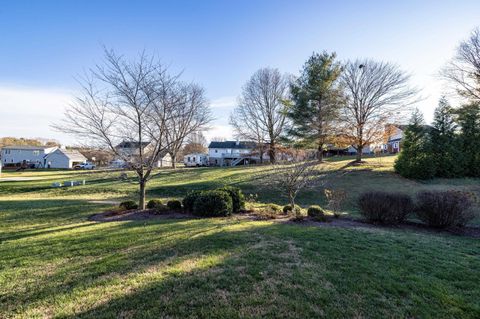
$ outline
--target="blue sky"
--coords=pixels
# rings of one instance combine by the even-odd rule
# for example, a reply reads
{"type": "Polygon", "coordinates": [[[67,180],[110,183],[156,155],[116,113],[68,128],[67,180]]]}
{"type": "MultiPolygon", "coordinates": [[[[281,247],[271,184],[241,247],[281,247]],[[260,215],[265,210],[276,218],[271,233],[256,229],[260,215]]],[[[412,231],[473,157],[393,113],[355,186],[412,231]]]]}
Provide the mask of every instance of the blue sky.
{"type": "Polygon", "coordinates": [[[297,74],[303,63],[313,51],[335,51],[341,60],[364,57],[394,62],[413,75],[412,83],[423,89],[424,100],[418,105],[429,120],[437,101],[443,90],[442,81],[435,75],[453,54],[456,46],[475,27],[480,26],[480,1],[329,1],[49,1],[4,1],[0,7],[0,136],[16,136],[56,138],[67,143],[73,140],[51,130],[49,124],[61,118],[61,114],[78,87],[73,77],[102,59],[102,44],[130,57],[144,49],[156,54],[174,71],[183,71],[184,80],[194,80],[205,87],[217,119],[207,136],[230,135],[228,117],[243,84],[257,69],[266,66],[277,67],[283,72],[297,74]]]}

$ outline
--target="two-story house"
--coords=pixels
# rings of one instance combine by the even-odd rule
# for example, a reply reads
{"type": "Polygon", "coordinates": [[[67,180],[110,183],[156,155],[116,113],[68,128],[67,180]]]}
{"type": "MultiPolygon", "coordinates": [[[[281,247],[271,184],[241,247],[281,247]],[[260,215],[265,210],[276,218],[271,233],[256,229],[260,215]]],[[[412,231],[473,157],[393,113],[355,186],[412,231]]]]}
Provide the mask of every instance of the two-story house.
{"type": "MultiPolygon", "coordinates": [[[[233,166],[245,164],[251,164],[258,163],[260,159],[257,143],[248,141],[213,141],[208,145],[209,155],[209,164],[215,166],[233,166]]],[[[268,160],[269,158],[267,154],[264,154],[263,159],[268,160]]]]}
{"type": "Polygon", "coordinates": [[[21,164],[31,166],[36,168],[40,168],[47,167],[47,161],[45,156],[56,150],[59,147],[35,146],[4,146],[1,151],[1,160],[4,167],[11,166],[16,166],[21,164]]]}

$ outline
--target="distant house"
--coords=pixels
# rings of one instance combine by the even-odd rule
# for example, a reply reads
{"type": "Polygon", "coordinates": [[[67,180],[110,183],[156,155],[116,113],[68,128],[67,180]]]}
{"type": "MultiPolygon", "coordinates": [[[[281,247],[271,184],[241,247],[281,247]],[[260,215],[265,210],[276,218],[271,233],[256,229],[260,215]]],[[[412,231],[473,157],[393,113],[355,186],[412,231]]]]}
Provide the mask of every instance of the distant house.
{"type": "Polygon", "coordinates": [[[46,155],[45,158],[46,168],[70,169],[74,168],[75,165],[87,162],[87,158],[78,151],[76,150],[68,150],[59,148],[54,151],[46,155]]]}
{"type": "Polygon", "coordinates": [[[192,153],[184,156],[184,165],[188,167],[192,167],[207,166],[209,165],[208,156],[207,154],[199,153],[192,153]]]}
{"type": "MultiPolygon", "coordinates": [[[[208,145],[209,155],[209,164],[216,166],[229,166],[244,165],[258,163],[260,160],[257,144],[255,142],[245,141],[220,141],[222,142],[213,141],[208,145]]],[[[268,155],[264,154],[263,159],[267,160],[269,159],[268,155]]]]}
{"type": "MultiPolygon", "coordinates": [[[[133,141],[123,141],[118,144],[115,148],[117,152],[121,155],[124,159],[125,157],[134,159],[140,155],[140,149],[142,149],[143,153],[147,155],[152,152],[152,146],[150,142],[143,142],[141,143],[133,141]]],[[[158,167],[163,167],[172,165],[172,159],[170,153],[167,151],[165,151],[160,154],[158,161],[155,166],[158,167]]],[[[119,162],[124,160],[121,158],[116,158],[114,161],[117,166],[122,166],[119,162]]]]}
{"type": "Polygon", "coordinates": [[[56,150],[58,147],[36,146],[4,146],[1,151],[1,159],[3,166],[16,166],[25,165],[37,168],[41,168],[46,167],[47,162],[46,161],[45,156],[50,153],[56,150]]]}
{"type": "Polygon", "coordinates": [[[382,151],[387,153],[394,154],[399,153],[401,149],[401,144],[407,125],[391,124],[387,124],[385,127],[385,132],[384,143],[382,147],[382,151]]]}
{"type": "Polygon", "coordinates": [[[35,168],[59,168],[70,169],[77,164],[86,162],[87,158],[79,152],[75,150],[68,150],[56,147],[38,146],[6,146],[2,148],[1,155],[1,160],[4,167],[19,167],[21,166],[35,168]]]}

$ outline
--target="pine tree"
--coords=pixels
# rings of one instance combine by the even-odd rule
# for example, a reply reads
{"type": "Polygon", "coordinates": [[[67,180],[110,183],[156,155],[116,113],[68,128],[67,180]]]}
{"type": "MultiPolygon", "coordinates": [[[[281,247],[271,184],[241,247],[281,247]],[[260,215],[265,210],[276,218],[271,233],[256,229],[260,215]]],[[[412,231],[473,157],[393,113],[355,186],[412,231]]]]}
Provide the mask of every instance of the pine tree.
{"type": "Polygon", "coordinates": [[[463,175],[471,177],[480,177],[480,103],[471,103],[463,106],[456,110],[457,118],[457,122],[460,128],[459,147],[460,160],[459,161],[463,169],[463,175]]]}
{"type": "Polygon", "coordinates": [[[432,164],[431,157],[430,143],[428,135],[422,113],[417,108],[413,113],[409,124],[404,134],[402,149],[394,165],[395,171],[401,175],[408,178],[423,179],[428,179],[433,177],[435,172],[435,168],[432,164]]]}
{"type": "Polygon", "coordinates": [[[321,161],[323,157],[323,151],[327,143],[331,142],[331,138],[334,136],[334,123],[339,115],[339,111],[342,106],[344,101],[342,91],[338,85],[338,81],[342,71],[341,65],[335,61],[336,57],[335,53],[330,54],[324,52],[321,54],[314,53],[306,62],[301,72],[301,76],[291,84],[291,91],[292,103],[287,114],[292,123],[292,127],[289,131],[289,135],[291,135],[299,145],[309,147],[315,147],[318,152],[318,159],[321,161]]]}
{"type": "Polygon", "coordinates": [[[430,132],[432,157],[435,168],[435,176],[449,178],[461,175],[461,165],[458,160],[458,140],[456,134],[455,135],[456,125],[453,116],[452,109],[444,96],[439,100],[439,104],[434,113],[434,118],[431,131],[430,132]]]}

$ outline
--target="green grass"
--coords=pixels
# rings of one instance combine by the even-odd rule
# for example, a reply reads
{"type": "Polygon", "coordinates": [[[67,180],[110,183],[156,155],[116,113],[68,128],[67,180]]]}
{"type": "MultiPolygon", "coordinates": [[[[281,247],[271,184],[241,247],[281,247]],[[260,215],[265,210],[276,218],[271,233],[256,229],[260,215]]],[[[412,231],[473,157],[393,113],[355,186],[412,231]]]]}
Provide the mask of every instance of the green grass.
{"type": "MultiPolygon", "coordinates": [[[[444,234],[422,233],[398,229],[353,229],[309,227],[268,221],[256,222],[232,218],[185,220],[159,220],[101,223],[88,222],[88,216],[111,206],[88,203],[92,200],[116,200],[135,197],[135,185],[118,181],[119,172],[29,171],[7,175],[44,178],[36,181],[0,182],[0,318],[163,318],[272,318],[285,317],[300,318],[315,317],[338,318],[351,317],[402,318],[480,318],[480,240],[444,234]],[[53,181],[87,179],[87,186],[65,189],[54,189],[49,187],[53,181]]],[[[333,171],[341,168],[342,172],[329,182],[329,186],[348,190],[349,200],[345,213],[357,217],[354,202],[357,195],[367,189],[401,190],[410,193],[423,189],[466,189],[479,192],[479,180],[436,180],[424,183],[402,179],[391,172],[392,157],[368,159],[368,164],[361,167],[347,167],[348,161],[335,159],[326,166],[333,171]]],[[[247,192],[258,194],[259,202],[286,203],[277,194],[260,185],[266,167],[169,170],[160,171],[150,184],[148,197],[179,198],[189,189],[206,189],[228,184],[237,185],[247,192]]],[[[322,189],[313,189],[301,194],[299,200],[300,205],[323,204],[322,189]]]]}

